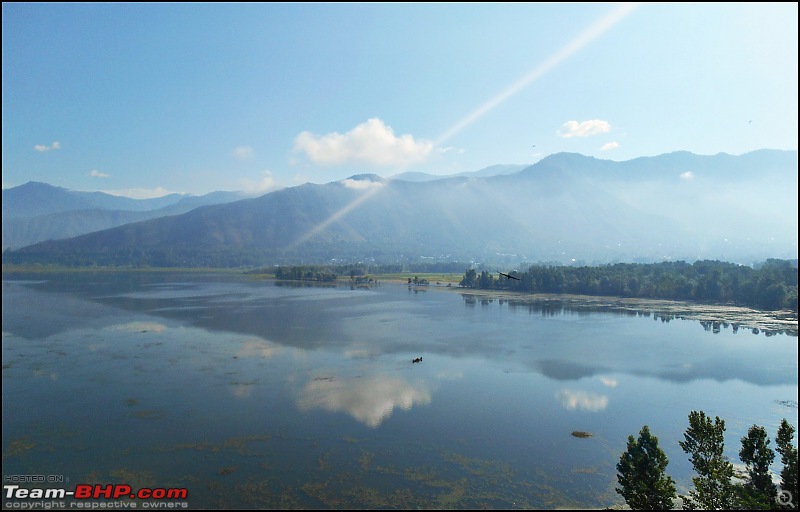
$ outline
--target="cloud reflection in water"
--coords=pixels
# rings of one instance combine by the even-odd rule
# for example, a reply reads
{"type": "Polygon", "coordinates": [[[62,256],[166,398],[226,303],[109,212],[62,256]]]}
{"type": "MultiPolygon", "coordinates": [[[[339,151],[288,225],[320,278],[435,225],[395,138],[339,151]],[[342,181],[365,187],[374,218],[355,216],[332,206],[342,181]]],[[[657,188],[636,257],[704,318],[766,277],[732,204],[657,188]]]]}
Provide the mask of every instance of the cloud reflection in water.
{"type": "Polygon", "coordinates": [[[244,341],[241,347],[237,353],[237,356],[242,358],[257,357],[268,359],[282,352],[282,348],[278,345],[256,338],[252,338],[244,341]]]}
{"type": "Polygon", "coordinates": [[[372,428],[378,427],[390,415],[396,406],[408,411],[414,404],[429,404],[431,400],[430,390],[423,384],[411,384],[401,379],[374,376],[355,379],[339,380],[335,378],[319,378],[310,382],[301,390],[298,406],[303,411],[319,408],[332,412],[346,412],[359,421],[372,428]]]}
{"type": "Polygon", "coordinates": [[[608,404],[608,396],[582,391],[575,391],[567,389],[562,389],[556,395],[562,406],[569,410],[579,409],[594,412],[598,412],[604,410],[608,404]]]}
{"type": "Polygon", "coordinates": [[[113,330],[119,330],[133,332],[163,332],[167,330],[166,326],[160,323],[154,322],[127,322],[129,323],[117,324],[109,326],[106,329],[113,330]]]}

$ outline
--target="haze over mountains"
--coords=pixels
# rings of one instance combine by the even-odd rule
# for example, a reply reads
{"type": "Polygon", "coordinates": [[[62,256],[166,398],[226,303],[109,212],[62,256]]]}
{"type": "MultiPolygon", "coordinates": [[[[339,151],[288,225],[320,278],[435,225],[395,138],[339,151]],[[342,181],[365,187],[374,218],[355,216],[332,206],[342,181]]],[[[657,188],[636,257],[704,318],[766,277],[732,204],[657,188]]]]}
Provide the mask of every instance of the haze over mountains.
{"type": "Polygon", "coordinates": [[[23,247],[40,241],[62,239],[152,218],[183,213],[203,205],[224,203],[244,198],[241,192],[215,192],[201,196],[173,194],[151,199],[136,199],[99,192],[76,191],[37,182],[28,183],[2,191],[2,240],[3,250],[23,247]]]}
{"type": "MultiPolygon", "coordinates": [[[[594,264],[622,261],[646,261],[716,259],[748,264],[770,258],[797,259],[797,151],[761,150],[739,156],[724,154],[704,156],[681,152],[617,162],[568,153],[557,153],[519,171],[489,176],[457,176],[418,182],[364,175],[322,185],[310,184],[275,191],[260,197],[199,207],[179,215],[163,216],[58,241],[47,241],[4,253],[4,262],[35,262],[70,264],[182,266],[231,266],[373,260],[377,262],[414,261],[423,258],[440,261],[547,262],[594,264]]],[[[4,246],[6,227],[6,194],[4,190],[4,246]]]]}

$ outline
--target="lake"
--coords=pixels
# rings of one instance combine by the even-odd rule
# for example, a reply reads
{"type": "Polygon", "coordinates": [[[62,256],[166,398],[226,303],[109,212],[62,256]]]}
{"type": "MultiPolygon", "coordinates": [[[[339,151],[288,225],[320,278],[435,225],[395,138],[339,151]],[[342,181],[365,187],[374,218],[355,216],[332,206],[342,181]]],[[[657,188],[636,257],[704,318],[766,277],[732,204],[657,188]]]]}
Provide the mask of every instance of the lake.
{"type": "Polygon", "coordinates": [[[726,420],[726,454],[737,464],[741,438],[754,423],[766,427],[772,443],[782,417],[798,427],[798,337],[724,327],[711,329],[697,321],[665,318],[646,310],[625,314],[555,306],[536,306],[459,293],[458,289],[385,283],[369,288],[296,286],[234,274],[103,272],[4,276],[2,300],[3,361],[3,475],[38,475],[62,481],[38,487],[125,484],[134,488],[187,488],[190,508],[597,508],[623,504],[616,492],[616,465],[628,439],[647,424],[670,459],[667,471],[686,493],[693,471],[680,445],[692,409],[726,420]]]}

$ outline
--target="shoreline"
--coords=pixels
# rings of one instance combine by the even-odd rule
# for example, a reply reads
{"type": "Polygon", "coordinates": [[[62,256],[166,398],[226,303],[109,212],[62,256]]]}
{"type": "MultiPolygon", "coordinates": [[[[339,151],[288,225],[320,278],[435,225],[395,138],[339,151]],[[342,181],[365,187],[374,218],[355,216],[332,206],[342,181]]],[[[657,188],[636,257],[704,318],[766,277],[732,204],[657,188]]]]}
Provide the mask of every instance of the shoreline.
{"type": "Polygon", "coordinates": [[[737,329],[749,329],[763,331],[768,335],[780,333],[798,337],[798,318],[793,312],[788,310],[764,311],[740,306],[705,304],[673,300],[563,294],[532,293],[447,287],[438,286],[433,288],[443,288],[457,291],[463,295],[472,296],[478,301],[481,297],[490,301],[496,300],[517,305],[542,305],[559,306],[567,309],[605,311],[611,311],[623,313],[653,315],[667,321],[673,319],[684,319],[708,322],[715,331],[730,325],[737,329]]]}
{"type": "MultiPolygon", "coordinates": [[[[457,292],[464,296],[474,297],[474,301],[508,303],[515,306],[558,308],[588,311],[603,311],[651,316],[667,321],[674,319],[684,319],[700,321],[709,330],[718,331],[731,325],[735,329],[749,329],[756,333],[763,331],[767,336],[779,333],[798,337],[798,316],[790,310],[766,311],[739,306],[707,304],[665,299],[627,298],[623,297],[521,292],[464,288],[457,286],[462,276],[454,274],[419,273],[412,276],[430,281],[425,285],[408,283],[411,274],[401,276],[396,274],[374,275],[375,283],[363,283],[356,286],[371,286],[385,283],[410,286],[420,290],[433,290],[457,292]]],[[[239,269],[193,268],[123,268],[105,267],[83,268],[10,266],[3,265],[2,272],[4,277],[25,274],[80,273],[102,272],[159,273],[183,273],[240,275],[244,277],[277,281],[272,274],[250,274],[239,269]]],[[[331,283],[307,281],[286,281],[286,283],[303,283],[309,285],[349,285],[349,278],[341,276],[331,283]]]]}

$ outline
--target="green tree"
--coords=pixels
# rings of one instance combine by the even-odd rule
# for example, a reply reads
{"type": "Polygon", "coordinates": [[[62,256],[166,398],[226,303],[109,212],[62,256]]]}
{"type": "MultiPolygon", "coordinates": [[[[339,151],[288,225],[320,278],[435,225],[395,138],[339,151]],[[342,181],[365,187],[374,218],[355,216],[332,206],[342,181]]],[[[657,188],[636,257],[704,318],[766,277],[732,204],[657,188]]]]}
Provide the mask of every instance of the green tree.
{"type": "Polygon", "coordinates": [[[774,508],[777,489],[773,482],[769,468],[775,457],[775,453],[768,446],[770,442],[765,428],[754,424],[749,430],[747,435],[741,439],[742,447],[739,453],[740,459],[747,467],[748,480],[744,485],[741,495],[742,504],[753,509],[774,508]]]}
{"type": "Polygon", "coordinates": [[[623,496],[626,502],[633,510],[656,510],[671,509],[674,505],[674,500],[676,496],[676,488],[673,479],[664,473],[669,462],[667,456],[658,446],[658,438],[651,435],[648,425],[644,425],[641,430],[637,441],[632,435],[628,437],[627,449],[621,456],[617,467],[618,473],[617,477],[620,487],[615,489],[617,493],[623,496]]]}
{"type": "Polygon", "coordinates": [[[464,278],[460,281],[460,286],[470,288],[474,288],[476,284],[477,275],[475,269],[466,269],[464,278]]]}
{"type": "Polygon", "coordinates": [[[778,430],[776,440],[776,450],[781,456],[781,460],[784,467],[780,472],[781,480],[781,489],[792,493],[795,506],[800,495],[798,491],[798,449],[792,444],[795,431],[794,427],[784,418],[778,430]]]}
{"type": "Polygon", "coordinates": [[[724,440],[725,422],[718,417],[713,421],[702,411],[692,411],[689,415],[689,426],[684,434],[685,440],[678,442],[682,449],[689,455],[693,467],[698,476],[691,478],[695,488],[689,491],[689,496],[683,496],[684,509],[699,509],[714,510],[734,508],[736,500],[732,482],[733,472],[733,466],[724,455],[724,440]]]}

